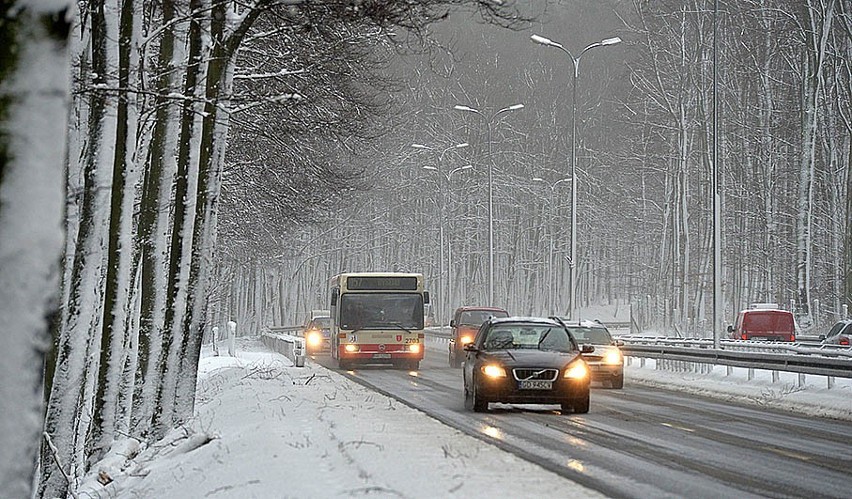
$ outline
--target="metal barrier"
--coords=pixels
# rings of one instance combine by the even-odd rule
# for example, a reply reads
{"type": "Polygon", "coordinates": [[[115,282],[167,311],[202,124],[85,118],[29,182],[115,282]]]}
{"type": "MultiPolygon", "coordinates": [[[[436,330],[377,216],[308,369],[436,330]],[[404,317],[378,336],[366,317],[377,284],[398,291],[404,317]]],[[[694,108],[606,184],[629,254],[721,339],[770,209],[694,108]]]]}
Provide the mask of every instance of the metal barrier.
{"type": "Polygon", "coordinates": [[[284,355],[291,360],[296,367],[304,367],[305,357],[305,343],[303,337],[278,332],[287,329],[291,327],[270,327],[268,331],[262,332],[261,337],[263,343],[271,349],[284,355]]]}
{"type": "Polygon", "coordinates": [[[758,369],[837,377],[852,378],[852,348],[827,345],[811,346],[770,342],[765,343],[729,340],[723,342],[724,349],[713,349],[713,340],[705,339],[692,340],[663,338],[633,337],[619,337],[625,343],[622,350],[625,355],[643,358],[649,358],[758,369]]]}

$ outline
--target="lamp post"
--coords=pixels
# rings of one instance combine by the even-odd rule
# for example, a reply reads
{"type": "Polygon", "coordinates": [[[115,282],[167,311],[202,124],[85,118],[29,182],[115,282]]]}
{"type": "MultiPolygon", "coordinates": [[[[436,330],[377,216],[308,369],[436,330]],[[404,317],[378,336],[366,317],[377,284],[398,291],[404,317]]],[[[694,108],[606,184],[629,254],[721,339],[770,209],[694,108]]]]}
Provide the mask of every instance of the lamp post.
{"type": "MultiPolygon", "coordinates": [[[[442,149],[437,149],[433,147],[416,143],[412,144],[413,148],[438,152],[438,167],[425,166],[423,169],[436,171],[441,174],[440,184],[439,188],[441,199],[439,206],[440,215],[439,232],[439,242],[440,246],[439,255],[439,290],[440,288],[438,311],[438,318],[440,323],[444,324],[440,319],[445,318],[444,312],[445,306],[448,301],[444,298],[450,293],[444,294],[444,245],[444,191],[442,182],[445,177],[448,185],[451,174],[456,171],[472,167],[472,164],[452,170],[449,175],[443,173],[439,166],[442,164],[444,155],[450,150],[468,147],[468,143],[464,142],[446,147],[442,149]]],[[[449,289],[450,284],[448,278],[445,286],[449,289]]]]}
{"type": "MultiPolygon", "coordinates": [[[[554,231],[552,227],[548,227],[549,237],[548,271],[548,313],[554,312],[553,293],[553,263],[554,241],[554,231]]],[[[557,185],[563,182],[571,181],[572,177],[566,177],[549,184],[551,192],[550,205],[551,219],[554,212],[554,199],[555,189],[557,185]]],[[[541,182],[548,186],[548,181],[539,177],[535,177],[531,179],[536,182],[541,182]]]]}
{"type": "MultiPolygon", "coordinates": [[[[447,311],[448,313],[453,302],[451,294],[452,290],[452,262],[451,241],[449,238],[446,243],[447,252],[446,265],[446,300],[443,299],[444,295],[442,293],[441,300],[444,306],[448,304],[447,311]]],[[[446,182],[444,185],[449,186],[451,181],[452,175],[457,172],[473,168],[473,165],[469,164],[464,166],[455,168],[448,173],[444,173],[435,167],[429,166],[422,167],[423,169],[437,171],[446,182]]],[[[441,192],[442,201],[441,208],[441,222],[440,226],[441,252],[440,260],[444,261],[443,253],[444,245],[444,225],[446,218],[443,214],[443,210],[446,197],[449,197],[449,193],[445,193],[442,185],[441,192]]],[[[443,269],[442,272],[442,282],[443,280],[443,269]]],[[[445,314],[444,318],[448,317],[445,314]]]]}
{"type": "Polygon", "coordinates": [[[577,83],[579,63],[582,55],[592,48],[617,44],[623,41],[618,37],[608,38],[591,44],[584,48],[576,58],[561,44],[539,35],[532,35],[531,40],[535,43],[556,48],[564,52],[570,57],[573,64],[572,94],[571,143],[571,163],[572,197],[571,232],[570,278],[571,282],[569,292],[570,311],[569,315],[571,319],[580,319],[576,316],[577,306],[576,300],[577,288],[577,215],[577,198],[576,145],[576,106],[577,83]]]}
{"type": "MultiPolygon", "coordinates": [[[[488,306],[494,306],[493,295],[494,281],[493,277],[494,273],[494,250],[493,227],[493,166],[492,143],[492,126],[501,114],[507,112],[521,109],[525,106],[520,103],[499,109],[487,119],[489,156],[488,181],[488,212],[489,254],[488,297],[488,306]]],[[[478,114],[482,119],[486,119],[486,115],[479,110],[466,105],[456,105],[453,109],[478,114]]]]}

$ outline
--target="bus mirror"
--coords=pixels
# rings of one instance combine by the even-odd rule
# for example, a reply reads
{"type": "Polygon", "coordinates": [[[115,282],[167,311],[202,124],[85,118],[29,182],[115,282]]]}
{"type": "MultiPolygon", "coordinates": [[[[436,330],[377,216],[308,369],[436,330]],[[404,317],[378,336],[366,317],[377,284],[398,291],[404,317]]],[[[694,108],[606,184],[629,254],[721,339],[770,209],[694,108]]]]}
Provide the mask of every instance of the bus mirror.
{"type": "Polygon", "coordinates": [[[429,304],[430,302],[430,296],[428,291],[424,291],[423,295],[424,303],[425,304],[429,304]]]}
{"type": "Polygon", "coordinates": [[[336,306],[337,304],[339,291],[336,289],[332,291],[331,298],[331,303],[330,301],[331,306],[336,306]]]}

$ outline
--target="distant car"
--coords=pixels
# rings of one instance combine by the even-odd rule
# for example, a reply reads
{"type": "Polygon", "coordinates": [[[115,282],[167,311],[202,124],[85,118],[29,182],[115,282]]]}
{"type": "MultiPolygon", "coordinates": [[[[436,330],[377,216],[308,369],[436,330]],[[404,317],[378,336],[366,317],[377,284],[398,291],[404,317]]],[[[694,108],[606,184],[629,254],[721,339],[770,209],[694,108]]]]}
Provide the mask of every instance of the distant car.
{"type": "Polygon", "coordinates": [[[592,381],[598,381],[608,384],[611,388],[622,389],[624,380],[623,373],[624,359],[620,348],[624,343],[619,340],[614,340],[605,325],[596,321],[588,321],[572,324],[565,321],[566,326],[579,344],[592,344],[595,348],[594,353],[583,355],[590,369],[592,381]]]}
{"type": "Polygon", "coordinates": [[[595,352],[592,345],[580,346],[563,323],[553,319],[508,317],[490,319],[482,325],[473,342],[464,347],[466,358],[463,371],[465,406],[469,411],[482,412],[487,411],[491,402],[523,404],[560,404],[562,412],[588,413],[590,405],[590,370],[582,355],[595,352]]]}
{"type": "Polygon", "coordinates": [[[460,367],[465,355],[463,349],[464,345],[472,342],[476,333],[484,322],[491,318],[509,317],[508,311],[501,308],[495,307],[485,307],[467,306],[457,308],[454,313],[450,323],[452,334],[449,345],[448,359],[450,367],[456,368],[460,367]]]}
{"type": "Polygon", "coordinates": [[[842,320],[836,323],[829,331],[821,343],[824,344],[839,345],[848,346],[852,345],[852,319],[845,320],[842,320]]]}
{"type": "Polygon", "coordinates": [[[307,354],[313,354],[330,351],[331,318],[319,316],[313,318],[306,326],[303,332],[305,340],[307,354]]]}
{"type": "Polygon", "coordinates": [[[753,304],[750,308],[739,312],[735,324],[727,327],[732,339],[739,340],[746,340],[796,342],[796,326],[794,317],[791,311],[778,309],[776,304],[753,304]]]}

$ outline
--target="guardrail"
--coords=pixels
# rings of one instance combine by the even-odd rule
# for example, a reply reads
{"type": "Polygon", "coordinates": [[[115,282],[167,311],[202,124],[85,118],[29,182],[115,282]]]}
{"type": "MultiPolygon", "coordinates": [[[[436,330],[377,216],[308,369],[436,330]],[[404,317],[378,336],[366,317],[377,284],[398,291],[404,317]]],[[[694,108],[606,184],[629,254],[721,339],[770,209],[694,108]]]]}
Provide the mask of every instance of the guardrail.
{"type": "Polygon", "coordinates": [[[290,359],[296,367],[304,367],[305,357],[305,343],[303,337],[290,334],[286,332],[295,332],[301,330],[301,326],[278,326],[276,327],[267,327],[268,330],[261,333],[262,342],[268,347],[284,355],[290,359]]]}
{"type": "Polygon", "coordinates": [[[730,376],[733,367],[748,368],[748,379],[754,378],[754,369],[771,370],[772,381],[777,382],[779,378],[778,372],[791,372],[799,374],[798,384],[802,387],[805,383],[805,375],[827,376],[827,388],[833,388],[835,377],[852,378],[852,348],[827,345],[811,346],[796,344],[768,343],[728,340],[723,342],[724,349],[713,349],[713,340],[705,339],[686,340],[685,339],[620,337],[626,344],[621,348],[630,363],[630,357],[639,357],[644,365],[644,359],[649,358],[665,361],[664,367],[672,367],[676,370],[684,370],[681,364],[686,363],[705,365],[726,365],[730,376]]]}
{"type": "MultiPolygon", "coordinates": [[[[772,371],[772,381],[778,381],[778,371],[800,373],[799,384],[804,385],[804,375],[819,375],[828,377],[828,388],[833,386],[835,377],[852,378],[852,347],[844,347],[833,345],[807,345],[772,342],[759,342],[732,340],[722,340],[723,349],[713,349],[714,342],[710,339],[678,339],[666,337],[650,337],[618,336],[624,343],[622,350],[626,357],[650,358],[667,361],[711,365],[725,365],[729,368],[738,367],[749,369],[749,379],[753,378],[753,370],[760,369],[772,371]]],[[[427,328],[426,332],[437,337],[449,337],[450,333],[437,328],[427,328]]]]}

